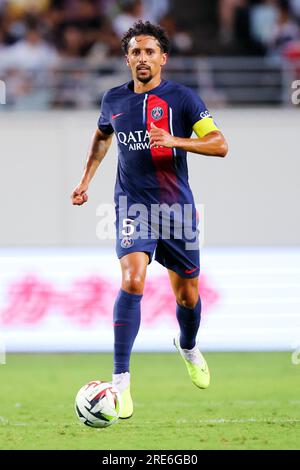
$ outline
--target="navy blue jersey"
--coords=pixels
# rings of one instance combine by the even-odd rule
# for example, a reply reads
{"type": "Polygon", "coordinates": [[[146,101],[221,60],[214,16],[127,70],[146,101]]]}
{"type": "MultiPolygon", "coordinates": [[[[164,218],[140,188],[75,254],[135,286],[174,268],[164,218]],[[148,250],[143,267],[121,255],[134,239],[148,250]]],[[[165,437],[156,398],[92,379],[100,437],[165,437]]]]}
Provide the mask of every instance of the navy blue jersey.
{"type": "Polygon", "coordinates": [[[100,130],[107,134],[115,133],[118,144],[118,166],[115,190],[115,201],[118,206],[119,196],[127,196],[129,203],[142,203],[146,205],[167,203],[194,204],[193,196],[189,184],[186,151],[175,148],[150,148],[149,133],[151,129],[151,123],[177,137],[189,138],[194,130],[201,137],[209,132],[217,129],[204,103],[193,90],[183,85],[166,80],[162,80],[158,86],[145,93],[135,93],[133,87],[133,81],[124,84],[106,92],[103,98],[98,126],[100,130]]]}

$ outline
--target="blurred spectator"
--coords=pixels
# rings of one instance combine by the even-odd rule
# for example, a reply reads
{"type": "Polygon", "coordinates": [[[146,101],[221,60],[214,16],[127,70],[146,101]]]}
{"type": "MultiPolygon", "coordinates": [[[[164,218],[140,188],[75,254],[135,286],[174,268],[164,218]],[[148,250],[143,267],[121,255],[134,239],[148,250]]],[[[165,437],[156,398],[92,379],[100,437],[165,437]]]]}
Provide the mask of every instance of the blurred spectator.
{"type": "Polygon", "coordinates": [[[57,62],[57,56],[56,51],[43,40],[40,30],[37,26],[30,25],[27,30],[24,39],[19,41],[13,45],[5,47],[0,51],[0,63],[2,67],[3,77],[7,84],[7,104],[16,108],[29,108],[33,107],[37,109],[48,107],[51,93],[49,87],[51,80],[51,71],[57,62]]]}
{"type": "Polygon", "coordinates": [[[4,10],[1,12],[0,10],[0,48],[5,46],[13,44],[16,40],[14,36],[10,33],[10,24],[4,10]]]}
{"type": "Polygon", "coordinates": [[[168,0],[142,0],[143,16],[143,18],[157,24],[164,17],[169,13],[170,7],[170,1],[168,0]]]}
{"type": "Polygon", "coordinates": [[[276,24],[278,13],[278,8],[276,0],[266,0],[264,1],[252,6],[250,12],[250,32],[253,39],[259,43],[264,47],[268,47],[272,39],[274,28],[276,24]]]}
{"type": "Polygon", "coordinates": [[[275,25],[273,30],[272,35],[270,42],[270,47],[269,52],[275,54],[282,54],[287,44],[295,40],[299,37],[299,28],[295,20],[293,19],[292,14],[288,0],[279,0],[278,13],[275,25]]]}
{"type": "Polygon", "coordinates": [[[102,17],[98,8],[97,2],[90,0],[78,0],[76,10],[70,12],[68,17],[70,21],[80,29],[83,34],[89,36],[88,40],[92,40],[96,32],[102,25],[103,21],[102,17]]]}
{"type": "Polygon", "coordinates": [[[61,58],[81,58],[84,54],[84,38],[80,30],[77,26],[70,24],[64,28],[62,34],[62,38],[61,43],[58,47],[59,49],[59,53],[61,58]]]}
{"type": "Polygon", "coordinates": [[[234,24],[234,40],[235,52],[239,55],[252,55],[256,56],[265,54],[266,50],[263,44],[255,39],[252,34],[252,25],[251,20],[252,8],[246,0],[241,0],[239,4],[235,9],[234,24]]]}
{"type": "Polygon", "coordinates": [[[143,19],[143,10],[141,0],[122,0],[121,5],[122,10],[113,20],[112,24],[115,32],[120,39],[123,35],[134,23],[140,19],[143,19]]]}
{"type": "Polygon", "coordinates": [[[220,43],[222,50],[234,55],[260,55],[265,52],[260,42],[256,40],[251,31],[252,27],[251,23],[252,3],[250,0],[219,0],[218,3],[219,25],[219,33],[220,43]]]}
{"type": "Polygon", "coordinates": [[[192,52],[193,41],[191,36],[188,32],[183,30],[184,29],[179,28],[172,15],[167,13],[160,21],[160,25],[165,28],[170,39],[171,45],[171,49],[170,51],[171,55],[182,54],[186,54],[192,52]]]}
{"type": "MultiPolygon", "coordinates": [[[[142,11],[141,18],[145,20],[149,20],[150,22],[157,23],[161,20],[160,19],[168,13],[170,9],[170,0],[141,0],[142,7],[142,11]]],[[[131,3],[124,0],[101,0],[101,10],[108,18],[112,19],[122,12],[124,5],[126,8],[126,3],[131,3]]]]}
{"type": "Polygon", "coordinates": [[[56,62],[57,56],[56,51],[44,41],[38,26],[30,25],[27,30],[24,39],[19,41],[13,45],[2,49],[1,58],[2,67],[11,68],[36,69],[36,70],[53,67],[56,62]]]}
{"type": "MultiPolygon", "coordinates": [[[[225,6],[220,7],[220,11],[223,11],[222,24],[223,31],[227,31],[227,39],[232,41],[234,47],[233,51],[241,55],[253,55],[280,54],[281,49],[288,42],[298,37],[298,27],[292,15],[291,4],[292,0],[225,0],[224,3],[228,1],[231,6],[230,13],[225,11],[225,6]],[[233,23],[233,30],[230,29],[233,23]]],[[[296,1],[300,3],[300,0],[294,0],[296,6],[296,1]]]]}
{"type": "Polygon", "coordinates": [[[291,10],[293,14],[298,21],[300,22],[300,0],[290,0],[290,4],[291,10]]]}
{"type": "Polygon", "coordinates": [[[230,43],[233,39],[234,35],[234,28],[236,8],[245,6],[245,2],[242,0],[218,0],[218,13],[219,17],[220,37],[222,43],[226,44],[230,43]]]}
{"type": "Polygon", "coordinates": [[[77,0],[74,4],[74,8],[65,15],[65,20],[61,22],[60,20],[56,26],[57,35],[56,33],[56,43],[59,48],[62,43],[69,48],[69,46],[73,49],[72,54],[73,56],[75,51],[74,47],[76,41],[78,48],[78,57],[86,55],[97,39],[99,30],[100,30],[104,22],[103,18],[99,12],[97,4],[91,0],[77,0]],[[59,39],[57,42],[57,36],[59,39]]]}
{"type": "Polygon", "coordinates": [[[109,57],[120,56],[120,39],[113,30],[109,22],[107,20],[102,28],[98,30],[95,42],[88,53],[87,57],[89,64],[94,65],[98,65],[104,63],[106,58],[109,57]]]}
{"type": "Polygon", "coordinates": [[[43,19],[44,20],[45,30],[46,35],[49,41],[55,45],[61,40],[61,37],[63,26],[67,21],[67,12],[62,5],[57,4],[54,2],[50,7],[43,19]]]}

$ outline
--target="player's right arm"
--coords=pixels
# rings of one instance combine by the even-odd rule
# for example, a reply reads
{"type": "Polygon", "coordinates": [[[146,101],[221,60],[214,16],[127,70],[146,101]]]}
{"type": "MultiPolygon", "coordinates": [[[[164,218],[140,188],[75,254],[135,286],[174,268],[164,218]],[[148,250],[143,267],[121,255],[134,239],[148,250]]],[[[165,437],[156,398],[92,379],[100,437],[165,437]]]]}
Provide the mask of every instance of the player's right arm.
{"type": "Polygon", "coordinates": [[[91,181],[98,167],[102,161],[106,154],[110,146],[112,139],[113,134],[107,134],[98,128],[95,132],[92,141],[89,152],[87,158],[84,170],[83,175],[79,183],[74,190],[71,195],[72,205],[81,205],[88,201],[88,196],[86,193],[88,189],[90,181],[91,181]]]}

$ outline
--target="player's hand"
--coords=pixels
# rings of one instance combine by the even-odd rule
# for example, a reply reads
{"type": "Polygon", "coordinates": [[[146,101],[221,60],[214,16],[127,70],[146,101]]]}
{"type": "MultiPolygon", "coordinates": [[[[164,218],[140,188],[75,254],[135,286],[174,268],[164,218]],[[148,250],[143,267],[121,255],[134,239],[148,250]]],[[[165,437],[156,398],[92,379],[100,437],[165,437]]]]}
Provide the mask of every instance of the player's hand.
{"type": "Polygon", "coordinates": [[[80,183],[74,190],[71,195],[72,204],[75,205],[79,205],[79,206],[87,202],[88,198],[88,195],[86,194],[87,188],[88,190],[88,185],[83,183],[80,183]]]}
{"type": "Polygon", "coordinates": [[[175,146],[175,137],[173,136],[165,130],[157,127],[152,123],[151,122],[150,139],[150,148],[164,147],[171,148],[175,146]]]}

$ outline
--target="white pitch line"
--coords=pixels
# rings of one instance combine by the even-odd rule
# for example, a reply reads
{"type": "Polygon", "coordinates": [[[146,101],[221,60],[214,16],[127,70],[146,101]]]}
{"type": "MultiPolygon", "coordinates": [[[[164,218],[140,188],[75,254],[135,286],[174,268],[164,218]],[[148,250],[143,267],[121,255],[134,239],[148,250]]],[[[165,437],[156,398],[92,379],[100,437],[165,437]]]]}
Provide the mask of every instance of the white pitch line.
{"type": "Polygon", "coordinates": [[[237,423],[244,424],[251,423],[262,424],[266,423],[270,424],[291,423],[300,423],[300,419],[290,419],[272,418],[258,419],[254,418],[236,419],[232,419],[221,418],[217,419],[211,419],[191,421],[187,420],[177,420],[176,422],[179,424],[185,424],[183,423],[192,424],[230,424],[237,423]]]}
{"type": "MultiPolygon", "coordinates": [[[[295,424],[300,423],[300,419],[286,419],[266,418],[264,419],[250,418],[234,419],[220,418],[210,419],[188,420],[182,419],[174,421],[177,424],[186,424],[190,425],[205,424],[266,424],[295,424]]],[[[0,417],[0,425],[7,426],[30,426],[32,423],[25,423],[11,422],[0,417]]],[[[134,423],[135,427],[153,426],[155,421],[143,422],[142,424],[134,423]]],[[[47,423],[47,427],[48,426],[58,427],[58,423],[47,423]]],[[[43,424],[40,423],[42,428],[43,424]]]]}

